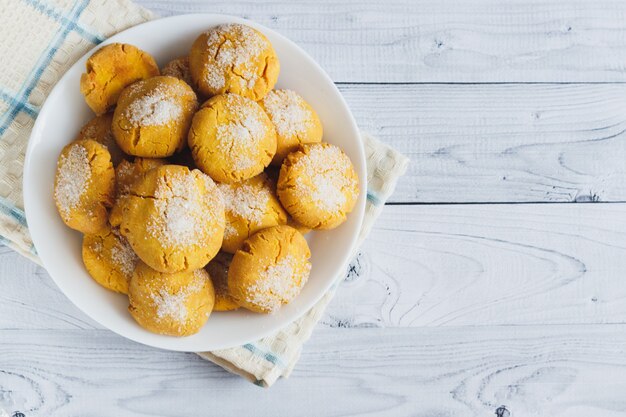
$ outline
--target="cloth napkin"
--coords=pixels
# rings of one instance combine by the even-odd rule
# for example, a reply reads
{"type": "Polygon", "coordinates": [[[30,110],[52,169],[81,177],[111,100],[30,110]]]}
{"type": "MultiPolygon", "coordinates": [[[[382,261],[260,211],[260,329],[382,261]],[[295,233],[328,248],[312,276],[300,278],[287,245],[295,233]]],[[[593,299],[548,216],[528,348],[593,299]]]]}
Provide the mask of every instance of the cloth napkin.
{"type": "MultiPolygon", "coordinates": [[[[25,152],[32,127],[41,106],[56,82],[73,63],[91,48],[113,34],[154,17],[152,13],[126,0],[5,0],[0,3],[0,54],[3,58],[0,64],[0,242],[34,261],[39,262],[29,234],[23,209],[22,188],[22,175],[25,152]]],[[[239,347],[197,354],[260,386],[269,387],[279,378],[289,376],[299,357],[302,348],[335,292],[340,276],[330,291],[305,315],[271,336],[239,347]]],[[[362,134],[366,149],[368,180],[368,188],[365,218],[360,235],[361,241],[366,237],[401,175],[405,172],[408,161],[406,157],[367,134],[362,134]]]]}

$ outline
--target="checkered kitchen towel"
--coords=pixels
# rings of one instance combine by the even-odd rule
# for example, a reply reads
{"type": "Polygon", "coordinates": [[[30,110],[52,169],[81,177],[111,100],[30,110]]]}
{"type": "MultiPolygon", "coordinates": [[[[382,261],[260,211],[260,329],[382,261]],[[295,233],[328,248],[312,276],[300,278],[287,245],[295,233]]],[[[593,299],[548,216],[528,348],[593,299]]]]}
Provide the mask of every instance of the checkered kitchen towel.
{"type": "MultiPolygon", "coordinates": [[[[0,242],[38,262],[28,231],[23,210],[22,191],[22,175],[24,155],[32,126],[41,106],[57,80],[80,56],[112,34],[152,18],[152,13],[126,0],[0,0],[0,142],[0,242]]],[[[235,348],[198,354],[203,357],[262,386],[270,386],[280,377],[289,375],[298,359],[301,349],[334,294],[334,287],[304,316],[270,337],[235,348]]],[[[397,180],[406,170],[407,158],[364,133],[363,138],[366,147],[368,170],[368,189],[366,213],[360,239],[364,239],[394,188],[397,180]]]]}

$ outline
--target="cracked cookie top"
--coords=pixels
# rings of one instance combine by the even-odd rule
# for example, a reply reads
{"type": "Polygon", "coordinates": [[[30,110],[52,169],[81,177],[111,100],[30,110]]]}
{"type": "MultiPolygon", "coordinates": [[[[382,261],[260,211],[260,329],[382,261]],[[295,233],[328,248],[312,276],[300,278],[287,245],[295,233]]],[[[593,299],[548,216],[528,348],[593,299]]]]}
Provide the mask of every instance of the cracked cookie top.
{"type": "Polygon", "coordinates": [[[124,294],[128,294],[128,284],[139,259],[124,237],[120,234],[118,230],[107,225],[101,232],[93,234],[88,234],[83,237],[82,250],[82,256],[84,264],[91,277],[99,284],[110,290],[124,294]]]}
{"type": "Polygon", "coordinates": [[[130,191],[125,198],[118,199],[111,222],[114,227],[119,226],[121,231],[139,257],[152,268],[161,272],[171,272],[186,271],[204,267],[220,249],[224,231],[224,205],[221,195],[214,182],[207,176],[198,170],[190,170],[186,167],[174,165],[164,165],[149,171],[133,184],[130,191]]]}
{"type": "Polygon", "coordinates": [[[112,130],[117,143],[124,152],[130,155],[155,158],[168,157],[181,150],[185,145],[187,135],[193,115],[198,105],[196,96],[191,87],[184,82],[176,78],[168,76],[158,76],[145,80],[139,81],[127,87],[121,94],[113,116],[112,125],[112,130]]]}
{"type": "Polygon", "coordinates": [[[189,56],[189,67],[192,80],[199,92],[207,97],[228,92],[235,93],[257,101],[263,98],[275,85],[280,71],[280,65],[276,54],[269,40],[260,32],[248,26],[237,24],[227,24],[212,28],[200,35],[193,44],[189,56]]]}
{"type": "Polygon", "coordinates": [[[274,313],[284,304],[289,303],[298,295],[308,279],[311,268],[310,258],[311,254],[307,243],[303,236],[292,227],[282,225],[264,229],[249,237],[234,255],[228,271],[228,285],[230,293],[240,305],[252,311],[263,313],[274,313]]]}
{"type": "Polygon", "coordinates": [[[214,291],[212,283],[207,272],[203,269],[167,274],[156,271],[141,261],[135,269],[129,285],[129,312],[138,323],[146,329],[155,333],[176,336],[186,336],[197,333],[207,321],[211,313],[214,303],[214,291]]]}
{"type": "Polygon", "coordinates": [[[66,225],[73,229],[86,233],[96,233],[105,227],[108,219],[108,208],[113,205],[115,194],[115,173],[111,161],[111,157],[106,147],[94,140],[86,139],[75,141],[65,146],[60,155],[58,160],[54,186],[54,199],[58,211],[66,225]]]}
{"type": "Polygon", "coordinates": [[[200,169],[217,181],[227,183],[239,182],[259,174],[269,165],[276,151],[276,134],[273,125],[259,104],[247,98],[234,94],[226,94],[213,97],[204,103],[194,116],[189,134],[188,141],[195,162],[200,169]]]}
{"type": "Polygon", "coordinates": [[[312,229],[332,229],[345,221],[348,213],[352,211],[356,203],[359,192],[358,177],[350,160],[342,150],[336,146],[327,143],[303,144],[298,151],[289,154],[285,159],[280,171],[277,187],[277,193],[283,206],[296,222],[312,229]]]}

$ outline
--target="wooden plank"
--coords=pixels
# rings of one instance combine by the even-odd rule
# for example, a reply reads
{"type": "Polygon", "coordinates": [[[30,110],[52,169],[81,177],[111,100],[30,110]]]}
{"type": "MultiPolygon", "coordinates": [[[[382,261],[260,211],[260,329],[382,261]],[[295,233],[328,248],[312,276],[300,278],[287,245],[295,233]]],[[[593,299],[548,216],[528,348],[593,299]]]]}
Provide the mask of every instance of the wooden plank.
{"type": "MultiPolygon", "coordinates": [[[[511,325],[534,324],[626,323],[626,282],[623,278],[626,270],[626,204],[542,205],[459,205],[437,206],[390,206],[386,208],[363,247],[361,254],[322,321],[325,327],[408,327],[454,325],[511,325]]],[[[0,255],[0,275],[3,281],[0,297],[0,329],[68,329],[101,327],[87,318],[67,301],[46,274],[5,249],[0,255]]]]}
{"type": "Polygon", "coordinates": [[[367,327],[507,324],[626,323],[626,279],[626,204],[540,204],[529,205],[389,206],[377,222],[374,230],[363,246],[358,271],[341,288],[324,320],[326,325],[344,327],[367,327]]]}
{"type": "Polygon", "coordinates": [[[203,12],[233,14],[254,20],[282,33],[303,47],[326,69],[336,82],[537,82],[626,81],[626,8],[621,0],[578,1],[560,0],[548,2],[541,0],[519,0],[503,2],[496,0],[455,0],[443,2],[432,0],[359,1],[358,7],[351,1],[320,0],[315,2],[282,0],[261,2],[239,1],[204,1],[140,0],[139,3],[162,15],[203,12]]]}
{"type": "Polygon", "coordinates": [[[584,201],[626,201],[626,85],[522,85],[509,85],[346,85],[341,88],[361,128],[371,132],[412,159],[407,174],[400,181],[391,202],[561,202],[584,201]]]}
{"type": "MultiPolygon", "coordinates": [[[[58,329],[79,329],[101,328],[98,324],[93,321],[74,306],[61,292],[45,270],[5,246],[0,246],[0,329],[18,329],[35,328],[58,329]]],[[[0,345],[4,342],[0,338],[0,345]]]]}
{"type": "Polygon", "coordinates": [[[0,331],[0,410],[4,407],[9,414],[19,410],[27,416],[44,415],[131,416],[140,415],[176,416],[197,414],[199,410],[206,410],[207,414],[271,416],[284,415],[304,415],[379,416],[492,416],[504,404],[511,415],[540,415],[578,417],[622,415],[626,408],[624,393],[626,389],[626,326],[595,325],[591,326],[474,327],[456,328],[325,330],[318,332],[306,347],[300,362],[288,381],[281,381],[269,390],[260,389],[193,355],[152,349],[129,342],[105,331],[90,330],[46,331],[0,331]]]}

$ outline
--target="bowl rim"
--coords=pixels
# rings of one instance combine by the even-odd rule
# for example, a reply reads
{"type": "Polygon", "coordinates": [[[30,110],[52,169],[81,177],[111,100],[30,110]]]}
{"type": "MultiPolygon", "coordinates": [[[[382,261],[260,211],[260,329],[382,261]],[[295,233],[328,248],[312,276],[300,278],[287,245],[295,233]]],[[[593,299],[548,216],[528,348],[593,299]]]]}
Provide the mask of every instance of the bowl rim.
{"type": "MultiPolygon", "coordinates": [[[[349,242],[349,249],[340,265],[336,269],[338,274],[347,267],[356,251],[365,213],[365,202],[367,190],[366,159],[363,141],[355,120],[342,94],[325,70],[301,47],[283,35],[258,23],[237,16],[209,13],[191,13],[159,18],[138,24],[117,33],[90,49],[73,63],[59,79],[51,90],[41,108],[38,116],[34,123],[27,146],[23,169],[23,184],[24,207],[27,223],[35,215],[31,209],[36,203],[36,198],[27,191],[33,180],[31,167],[33,151],[39,142],[32,139],[43,135],[44,116],[58,99],[61,90],[60,86],[70,78],[70,70],[84,58],[107,44],[118,42],[130,32],[177,21],[182,24],[189,19],[207,18],[222,21],[222,23],[207,23],[207,28],[221,24],[238,23],[250,26],[264,33],[280,39],[296,49],[306,61],[306,65],[312,66],[325,80],[333,91],[349,117],[345,120],[354,137],[358,138],[357,148],[358,156],[363,163],[355,165],[359,179],[360,195],[350,216],[357,216],[357,224],[349,242]]],[[[318,294],[310,299],[294,314],[277,325],[264,327],[247,339],[222,345],[214,344],[205,350],[213,350],[231,348],[255,341],[281,330],[310,311],[338,280],[338,275],[333,278],[326,280],[318,294]]],[[[166,346],[141,340],[140,333],[122,332],[104,323],[102,319],[92,312],[84,309],[66,290],[61,282],[53,274],[48,273],[59,289],[80,311],[105,328],[123,337],[145,345],[173,351],[198,351],[183,347],[166,346]]],[[[30,232],[34,248],[43,238],[43,231],[34,230],[30,232]]],[[[43,267],[48,271],[46,257],[39,255],[43,267]]],[[[170,336],[157,335],[170,340],[170,336]]]]}

